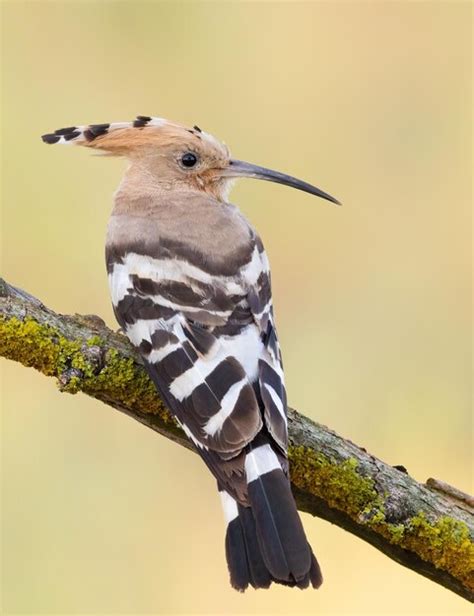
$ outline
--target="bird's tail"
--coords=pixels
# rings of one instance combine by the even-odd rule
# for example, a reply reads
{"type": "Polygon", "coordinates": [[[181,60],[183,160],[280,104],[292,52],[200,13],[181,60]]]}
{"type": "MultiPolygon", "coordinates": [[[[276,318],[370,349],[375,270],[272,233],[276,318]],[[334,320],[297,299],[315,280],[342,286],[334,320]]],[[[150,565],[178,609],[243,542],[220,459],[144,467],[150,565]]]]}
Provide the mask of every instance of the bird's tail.
{"type": "Polygon", "coordinates": [[[239,504],[225,491],[220,492],[227,524],[225,545],[227,562],[232,586],[238,590],[243,591],[250,585],[256,588],[268,588],[272,582],[305,588],[310,584],[317,589],[323,581],[319,565],[306,538],[291,490],[289,481],[285,475],[275,453],[268,443],[249,450],[245,465],[250,506],[245,507],[239,504]]]}

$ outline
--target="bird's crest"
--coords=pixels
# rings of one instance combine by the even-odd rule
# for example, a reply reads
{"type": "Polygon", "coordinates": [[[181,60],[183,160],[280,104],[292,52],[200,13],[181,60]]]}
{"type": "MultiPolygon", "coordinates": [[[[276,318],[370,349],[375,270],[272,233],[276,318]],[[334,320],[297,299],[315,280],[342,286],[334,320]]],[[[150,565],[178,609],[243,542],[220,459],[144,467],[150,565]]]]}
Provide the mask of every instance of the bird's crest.
{"type": "Polygon", "coordinates": [[[74,144],[104,151],[113,155],[127,155],[146,150],[148,146],[165,145],[180,141],[191,136],[197,139],[207,141],[215,145],[219,143],[213,136],[203,131],[196,125],[191,128],[172,122],[162,118],[138,115],[134,121],[73,126],[59,129],[51,133],[42,135],[42,140],[48,144],[74,144]]]}

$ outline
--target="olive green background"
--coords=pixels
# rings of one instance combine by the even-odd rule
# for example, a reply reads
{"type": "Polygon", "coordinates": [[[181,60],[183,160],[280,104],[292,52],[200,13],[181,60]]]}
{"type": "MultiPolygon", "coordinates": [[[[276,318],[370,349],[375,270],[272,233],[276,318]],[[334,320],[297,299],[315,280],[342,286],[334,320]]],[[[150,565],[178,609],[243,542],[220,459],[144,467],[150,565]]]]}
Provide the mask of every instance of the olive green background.
{"type": "MultiPolygon", "coordinates": [[[[291,404],[392,464],[404,464],[415,478],[439,477],[468,491],[471,487],[471,212],[470,208],[471,142],[471,6],[470,2],[9,2],[3,2],[3,170],[2,275],[60,312],[97,313],[115,328],[109,302],[103,255],[104,234],[113,193],[121,177],[125,161],[99,158],[77,148],[45,146],[38,136],[62,126],[128,120],[142,113],[198,125],[227,142],[236,157],[284,171],[314,183],[344,201],[342,208],[285,187],[252,180],[240,182],[231,196],[261,232],[272,263],[275,306],[291,404]]],[[[224,555],[224,525],[214,481],[197,457],[86,396],[60,395],[52,380],[3,360],[2,405],[2,569],[3,613],[94,614],[467,614],[470,606],[458,597],[394,563],[368,545],[324,521],[303,514],[304,527],[324,569],[325,583],[319,592],[282,588],[238,594],[229,587],[224,555]]]]}

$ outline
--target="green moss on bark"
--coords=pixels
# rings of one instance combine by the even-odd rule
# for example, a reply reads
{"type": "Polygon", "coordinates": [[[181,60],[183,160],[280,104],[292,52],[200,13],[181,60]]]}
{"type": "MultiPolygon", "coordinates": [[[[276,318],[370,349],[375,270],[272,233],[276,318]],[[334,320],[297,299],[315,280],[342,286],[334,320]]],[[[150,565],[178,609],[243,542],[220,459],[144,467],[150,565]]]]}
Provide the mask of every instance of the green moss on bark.
{"type": "Polygon", "coordinates": [[[144,414],[157,414],[165,422],[174,424],[174,420],[165,408],[145,370],[130,357],[125,357],[116,350],[108,348],[100,336],[95,335],[83,340],[73,341],[66,338],[49,325],[39,323],[28,316],[23,320],[14,317],[9,319],[0,319],[0,355],[20,362],[26,366],[33,367],[48,376],[58,377],[60,390],[73,394],[82,391],[90,395],[115,402],[144,414]]]}
{"type": "MultiPolygon", "coordinates": [[[[50,377],[57,373],[60,362],[60,344],[56,343],[53,329],[41,326],[34,320],[27,318],[20,320],[16,318],[0,320],[0,355],[20,362],[24,365],[33,367],[50,377]]],[[[74,351],[71,347],[70,352],[74,351]]]]}
{"type": "Polygon", "coordinates": [[[463,522],[447,516],[442,516],[435,520],[428,519],[425,513],[420,511],[416,516],[409,516],[402,522],[394,524],[387,521],[385,511],[385,495],[378,494],[373,480],[360,474],[357,461],[351,458],[341,462],[330,460],[324,455],[303,446],[289,448],[292,482],[299,488],[325,500],[331,507],[344,512],[359,524],[365,525],[384,537],[390,542],[415,553],[424,560],[448,572],[463,583],[469,590],[474,590],[474,545],[471,539],[468,526],[463,522]]]}
{"type": "Polygon", "coordinates": [[[357,461],[353,459],[348,459],[340,463],[333,463],[324,455],[303,446],[289,447],[288,453],[291,466],[291,480],[299,488],[322,498],[327,501],[330,507],[342,510],[355,518],[366,508],[370,506],[379,505],[379,498],[375,490],[373,481],[369,478],[362,477],[357,471],[357,461]]]}
{"type": "Polygon", "coordinates": [[[120,400],[126,407],[135,409],[142,413],[158,414],[166,421],[174,422],[158,395],[155,387],[142,366],[138,365],[132,358],[124,358],[116,349],[110,349],[105,353],[104,367],[99,373],[85,380],[82,389],[88,394],[105,396],[111,400],[120,400]]]}
{"type": "Polygon", "coordinates": [[[447,516],[443,516],[434,521],[430,521],[424,512],[419,512],[416,516],[410,517],[402,524],[394,525],[386,522],[371,524],[374,529],[393,543],[403,548],[414,552],[424,560],[433,563],[437,568],[445,570],[461,581],[469,590],[474,590],[474,545],[471,539],[468,526],[463,522],[447,516]]]}

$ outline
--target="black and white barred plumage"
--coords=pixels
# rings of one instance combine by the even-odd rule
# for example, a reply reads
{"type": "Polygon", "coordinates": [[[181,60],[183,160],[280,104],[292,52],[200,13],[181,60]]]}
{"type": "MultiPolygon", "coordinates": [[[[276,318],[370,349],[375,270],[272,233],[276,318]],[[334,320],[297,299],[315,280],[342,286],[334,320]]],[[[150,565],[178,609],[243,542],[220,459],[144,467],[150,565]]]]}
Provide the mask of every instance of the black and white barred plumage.
{"type": "MultiPolygon", "coordinates": [[[[287,405],[282,362],[274,320],[268,259],[260,238],[236,207],[226,202],[228,178],[235,176],[238,165],[249,175],[248,164],[230,160],[228,149],[198,127],[190,129],[156,118],[141,116],[133,123],[108,124],[64,128],[43,137],[47,143],[76,142],[113,153],[127,155],[132,162],[116,195],[107,235],[106,260],[114,312],[124,332],[142,355],[147,371],[170,410],[216,478],[227,524],[225,545],[231,583],[237,589],[268,587],[272,581],[302,588],[322,584],[320,568],[307,541],[290,488],[287,454],[287,405]],[[192,153],[201,169],[189,172],[179,163],[182,153],[192,153]]],[[[264,179],[289,183],[288,176],[264,170],[274,176],[264,179]]]]}
{"type": "MultiPolygon", "coordinates": [[[[143,355],[148,372],[188,436],[194,443],[217,480],[228,525],[226,547],[233,583],[239,590],[249,585],[268,586],[273,578],[306,587],[310,580],[311,553],[298,517],[288,482],[286,398],[279,348],[273,321],[268,264],[262,244],[249,228],[249,252],[222,268],[228,272],[235,270],[234,275],[208,271],[204,262],[197,254],[193,264],[179,245],[156,245],[155,257],[138,254],[121,246],[120,256],[111,244],[106,251],[111,293],[117,318],[128,337],[143,355]],[[291,519],[297,523],[285,541],[285,533],[291,519]],[[266,565],[258,545],[268,549],[266,565]],[[277,515],[281,517],[279,524],[271,521],[277,515]]],[[[317,578],[317,567],[315,562],[313,576],[317,578]]]]}

